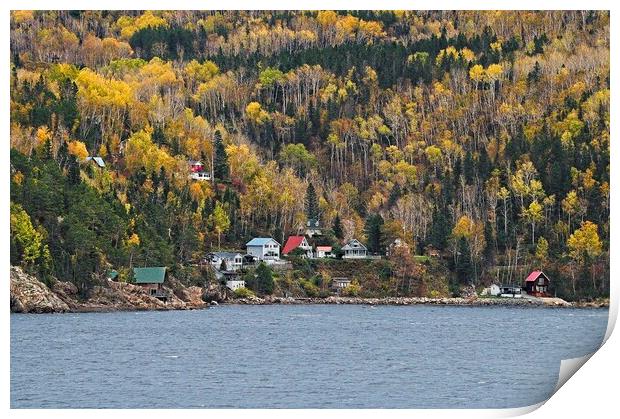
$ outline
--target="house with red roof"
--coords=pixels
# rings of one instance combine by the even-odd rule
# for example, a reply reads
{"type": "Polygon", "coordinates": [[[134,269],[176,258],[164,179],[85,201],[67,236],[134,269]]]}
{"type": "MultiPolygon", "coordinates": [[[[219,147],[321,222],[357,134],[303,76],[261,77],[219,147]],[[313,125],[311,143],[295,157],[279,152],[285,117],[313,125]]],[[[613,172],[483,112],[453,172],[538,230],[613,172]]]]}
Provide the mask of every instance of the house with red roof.
{"type": "Polygon", "coordinates": [[[536,270],[531,272],[528,276],[525,281],[525,291],[530,295],[539,297],[543,297],[548,296],[548,289],[550,281],[546,274],[541,270],[536,270]]]}
{"type": "Polygon", "coordinates": [[[283,255],[287,255],[296,249],[301,249],[305,251],[305,257],[312,258],[313,256],[312,248],[309,244],[304,236],[290,236],[286,242],[282,252],[283,255]]]}

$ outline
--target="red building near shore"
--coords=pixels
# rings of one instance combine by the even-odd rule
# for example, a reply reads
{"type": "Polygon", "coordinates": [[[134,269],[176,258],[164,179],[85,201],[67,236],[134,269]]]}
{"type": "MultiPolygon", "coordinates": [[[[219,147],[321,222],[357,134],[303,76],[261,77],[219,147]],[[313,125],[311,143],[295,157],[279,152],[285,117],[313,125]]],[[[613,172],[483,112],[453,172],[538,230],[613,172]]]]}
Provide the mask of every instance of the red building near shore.
{"type": "Polygon", "coordinates": [[[536,270],[531,272],[528,276],[525,281],[525,291],[530,295],[538,297],[548,297],[548,289],[550,281],[546,274],[540,270],[536,270]]]}

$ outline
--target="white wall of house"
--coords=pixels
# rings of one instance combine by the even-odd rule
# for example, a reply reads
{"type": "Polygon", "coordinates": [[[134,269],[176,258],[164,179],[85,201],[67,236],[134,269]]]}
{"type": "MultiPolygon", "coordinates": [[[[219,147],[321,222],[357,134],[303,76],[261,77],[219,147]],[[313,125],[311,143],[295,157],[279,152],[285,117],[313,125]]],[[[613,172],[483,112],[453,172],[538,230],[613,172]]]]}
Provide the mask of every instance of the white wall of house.
{"type": "Polygon", "coordinates": [[[233,291],[234,291],[240,288],[245,288],[245,284],[246,285],[244,280],[230,280],[226,282],[226,287],[233,291]]]}
{"type": "Polygon", "coordinates": [[[212,260],[211,264],[214,268],[219,270],[223,261],[225,261],[227,270],[230,271],[238,271],[242,266],[242,256],[239,254],[233,258],[228,258],[216,257],[212,260]]]}
{"type": "Polygon", "coordinates": [[[312,248],[307,241],[308,240],[304,237],[299,247],[307,251],[308,250],[312,250],[312,248]]]}
{"type": "Polygon", "coordinates": [[[366,258],[367,256],[367,251],[363,249],[355,249],[351,250],[345,250],[344,253],[343,258],[349,259],[360,258],[366,258]]]}
{"type": "Polygon", "coordinates": [[[247,245],[247,254],[251,255],[260,260],[279,260],[280,256],[280,246],[277,242],[273,241],[269,241],[263,245],[253,246],[247,245]]]}
{"type": "Polygon", "coordinates": [[[332,286],[337,289],[342,289],[347,287],[352,284],[350,280],[342,280],[334,279],[333,282],[332,286]]]}
{"type": "Polygon", "coordinates": [[[519,287],[510,287],[504,288],[500,287],[500,292],[499,296],[501,297],[510,298],[522,298],[523,290],[519,287]]]}
{"type": "Polygon", "coordinates": [[[210,173],[206,172],[195,172],[190,175],[190,178],[194,180],[205,181],[211,180],[211,176],[210,173]]]}
{"type": "Polygon", "coordinates": [[[261,259],[263,254],[263,246],[247,246],[247,254],[251,255],[258,259],[261,259]]]}
{"type": "Polygon", "coordinates": [[[314,256],[313,250],[312,248],[307,241],[307,240],[304,236],[304,238],[298,247],[299,248],[300,248],[306,252],[305,257],[309,258],[313,258],[314,256]]]}
{"type": "Polygon", "coordinates": [[[317,249],[316,253],[316,257],[319,258],[325,258],[332,257],[334,256],[331,251],[321,249],[317,249]]]}

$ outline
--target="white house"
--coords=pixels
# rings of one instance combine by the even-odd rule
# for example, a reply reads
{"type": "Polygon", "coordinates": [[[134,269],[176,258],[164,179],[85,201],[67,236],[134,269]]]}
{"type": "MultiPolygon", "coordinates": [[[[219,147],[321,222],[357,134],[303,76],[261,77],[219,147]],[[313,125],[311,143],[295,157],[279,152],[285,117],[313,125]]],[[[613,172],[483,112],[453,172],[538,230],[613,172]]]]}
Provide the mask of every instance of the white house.
{"type": "Polygon", "coordinates": [[[268,237],[264,238],[254,238],[246,244],[247,254],[252,256],[259,260],[264,261],[276,261],[280,259],[280,244],[272,238],[268,237]]]}
{"type": "Polygon", "coordinates": [[[213,252],[209,253],[207,258],[212,266],[216,269],[220,270],[222,266],[222,262],[224,262],[226,267],[226,271],[236,271],[242,268],[243,261],[243,257],[240,253],[230,252],[213,252]]]}
{"type": "Polygon", "coordinates": [[[234,291],[241,288],[245,288],[245,284],[246,285],[244,280],[230,280],[226,281],[226,287],[231,290],[234,291]]]}
{"type": "Polygon", "coordinates": [[[367,248],[360,242],[356,239],[352,239],[341,249],[344,253],[343,258],[349,259],[356,258],[367,258],[367,248]]]}
{"type": "Polygon", "coordinates": [[[319,258],[330,258],[335,256],[332,252],[332,246],[317,246],[316,249],[316,257],[319,258]]]}

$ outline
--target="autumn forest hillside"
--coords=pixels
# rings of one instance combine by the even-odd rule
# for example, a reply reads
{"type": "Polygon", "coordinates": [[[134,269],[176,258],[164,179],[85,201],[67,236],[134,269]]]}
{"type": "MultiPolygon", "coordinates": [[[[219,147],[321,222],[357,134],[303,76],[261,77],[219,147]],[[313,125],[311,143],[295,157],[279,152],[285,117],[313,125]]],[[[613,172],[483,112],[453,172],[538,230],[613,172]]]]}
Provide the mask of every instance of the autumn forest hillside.
{"type": "Polygon", "coordinates": [[[244,12],[222,11],[14,11],[11,15],[11,261],[42,277],[73,281],[85,293],[111,269],[130,266],[168,266],[181,281],[200,281],[194,263],[212,249],[240,249],[253,236],[272,236],[281,243],[304,228],[309,218],[317,218],[326,233],[315,243],[341,246],[347,238],[359,238],[374,253],[383,253],[396,237],[409,244],[417,256],[436,248],[440,254],[427,266],[406,254],[386,265],[383,274],[394,293],[425,294],[438,279],[428,272],[442,272],[444,284],[453,290],[458,285],[520,282],[532,268],[542,268],[552,279],[553,293],[568,299],[602,297],[609,294],[609,119],[610,87],[609,13],[601,11],[308,11],[244,12]],[[189,160],[201,160],[213,178],[207,182],[189,179],[189,160]],[[104,168],[88,157],[102,157],[104,168]]]}

